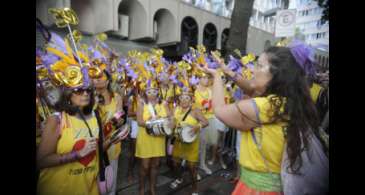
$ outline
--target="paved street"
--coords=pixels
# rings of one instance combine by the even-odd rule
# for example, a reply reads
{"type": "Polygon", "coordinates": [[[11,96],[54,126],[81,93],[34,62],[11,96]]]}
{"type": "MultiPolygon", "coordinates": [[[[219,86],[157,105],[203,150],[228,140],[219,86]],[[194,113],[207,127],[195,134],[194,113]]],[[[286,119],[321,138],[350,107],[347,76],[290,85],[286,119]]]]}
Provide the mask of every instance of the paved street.
{"type": "MultiPolygon", "coordinates": [[[[233,190],[234,184],[229,182],[229,179],[225,179],[221,174],[230,173],[230,177],[233,172],[233,166],[228,165],[228,169],[224,170],[217,164],[211,166],[207,166],[213,171],[213,175],[206,175],[203,171],[199,170],[199,172],[201,179],[198,184],[199,194],[204,195],[223,195],[230,194],[233,190]]],[[[160,166],[157,184],[157,194],[160,195],[184,195],[191,194],[191,184],[190,173],[187,171],[183,173],[184,181],[178,188],[174,190],[169,188],[169,184],[173,181],[173,174],[170,170],[166,163],[166,159],[163,159],[160,166]]],[[[117,195],[131,195],[138,194],[138,170],[139,164],[137,163],[134,169],[134,180],[130,183],[128,183],[127,178],[127,172],[128,168],[127,161],[127,149],[128,145],[125,143],[123,143],[122,150],[122,154],[119,161],[118,176],[118,180],[117,195]]],[[[149,185],[146,183],[146,187],[149,185]]]]}

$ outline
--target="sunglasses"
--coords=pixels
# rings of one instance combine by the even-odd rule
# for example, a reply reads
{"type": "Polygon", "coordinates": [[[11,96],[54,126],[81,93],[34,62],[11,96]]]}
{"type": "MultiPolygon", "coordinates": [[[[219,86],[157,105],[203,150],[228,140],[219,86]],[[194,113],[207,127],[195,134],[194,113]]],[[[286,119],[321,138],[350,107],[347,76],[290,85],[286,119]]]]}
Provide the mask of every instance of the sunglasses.
{"type": "Polygon", "coordinates": [[[179,98],[180,101],[190,101],[192,98],[190,96],[186,95],[180,95],[179,98]]]}
{"type": "Polygon", "coordinates": [[[85,91],[86,92],[88,93],[86,94],[90,94],[92,92],[92,88],[78,88],[76,89],[75,89],[71,92],[74,94],[79,95],[83,95],[85,91]]]}
{"type": "Polygon", "coordinates": [[[157,95],[158,93],[158,91],[156,90],[149,90],[145,93],[149,96],[153,95],[157,95]]]}

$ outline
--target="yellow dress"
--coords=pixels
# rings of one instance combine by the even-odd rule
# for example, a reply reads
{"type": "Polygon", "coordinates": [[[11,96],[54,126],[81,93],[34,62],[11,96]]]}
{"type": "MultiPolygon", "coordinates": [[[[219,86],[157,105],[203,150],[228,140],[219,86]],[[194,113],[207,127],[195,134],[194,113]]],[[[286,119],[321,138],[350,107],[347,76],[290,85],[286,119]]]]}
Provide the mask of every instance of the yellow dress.
{"type": "MultiPolygon", "coordinates": [[[[110,120],[117,111],[117,99],[115,98],[116,94],[114,94],[114,96],[111,101],[110,104],[106,105],[99,105],[100,114],[103,125],[104,125],[103,130],[105,138],[108,139],[116,129],[112,127],[110,120]]],[[[119,143],[111,145],[109,149],[107,150],[108,154],[109,160],[113,160],[118,159],[121,152],[121,144],[119,141],[119,143]]]]}
{"type": "Polygon", "coordinates": [[[214,115],[212,107],[212,92],[210,88],[207,88],[205,91],[195,90],[194,94],[195,100],[194,107],[200,109],[205,117],[208,119],[213,118],[214,115]],[[207,107],[204,107],[204,105],[207,105],[207,107]]]}
{"type": "MultiPolygon", "coordinates": [[[[149,135],[144,127],[139,127],[136,143],[136,151],[135,156],[141,158],[143,158],[162,157],[166,155],[165,146],[166,145],[165,136],[155,136],[149,135]]],[[[158,118],[163,117],[167,117],[167,113],[165,108],[164,105],[160,104],[156,104],[155,107],[156,113],[158,118]]],[[[143,121],[147,121],[150,116],[152,116],[152,115],[149,111],[147,105],[144,105],[143,110],[143,121]]]]}
{"type": "MultiPolygon", "coordinates": [[[[282,154],[284,147],[284,137],[283,130],[285,123],[276,122],[278,123],[274,123],[264,124],[260,127],[254,128],[255,133],[257,141],[262,144],[262,151],[268,163],[270,170],[274,173],[280,173],[281,167],[282,154]]],[[[254,141],[253,140],[251,131],[242,131],[241,134],[240,159],[239,158],[240,165],[247,169],[255,171],[264,172],[268,172],[261,155],[254,141]]],[[[271,110],[271,107],[267,97],[259,97],[253,99],[257,106],[259,115],[259,119],[261,123],[269,122],[271,110]]]]}
{"type": "MultiPolygon", "coordinates": [[[[97,195],[99,194],[96,180],[99,169],[99,164],[98,157],[99,159],[98,150],[97,152],[92,153],[77,161],[53,167],[46,168],[41,170],[38,182],[37,191],[37,195],[90,195],[97,195]]],[[[85,139],[90,137],[88,129],[84,121],[73,116],[67,114],[63,112],[62,115],[60,137],[58,140],[56,152],[58,154],[65,154],[75,150],[81,149],[85,142],[85,139]]],[[[86,121],[87,122],[92,131],[93,136],[98,139],[99,131],[95,115],[86,121]]]]}
{"type": "MultiPolygon", "coordinates": [[[[184,143],[178,139],[175,140],[173,150],[172,157],[177,158],[184,159],[190,162],[198,162],[199,152],[199,134],[198,132],[197,138],[191,143],[184,143]]],[[[182,120],[184,116],[187,111],[182,111],[181,107],[177,107],[174,113],[174,116],[178,125],[180,123],[181,126],[189,125],[191,126],[195,126],[199,124],[199,120],[198,122],[190,113],[183,122],[182,120]]]]}
{"type": "Polygon", "coordinates": [[[310,89],[310,93],[311,97],[314,102],[315,103],[316,103],[320,92],[322,89],[322,88],[319,84],[313,83],[311,88],[310,89]]]}

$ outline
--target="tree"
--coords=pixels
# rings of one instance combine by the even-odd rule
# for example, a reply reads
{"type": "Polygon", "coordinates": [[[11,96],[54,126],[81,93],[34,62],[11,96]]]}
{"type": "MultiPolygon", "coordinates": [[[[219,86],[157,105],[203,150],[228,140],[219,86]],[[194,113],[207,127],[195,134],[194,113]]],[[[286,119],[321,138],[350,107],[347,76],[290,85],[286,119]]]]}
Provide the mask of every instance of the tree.
{"type": "Polygon", "coordinates": [[[329,19],[329,0],[314,0],[318,2],[319,7],[323,8],[322,16],[321,19],[322,23],[324,23],[328,21],[329,19]]]}
{"type": "MultiPolygon", "coordinates": [[[[238,49],[242,52],[240,53],[246,54],[246,50],[248,30],[250,17],[251,17],[253,8],[254,0],[235,0],[231,20],[231,22],[227,44],[227,50],[225,58],[227,60],[229,55],[234,55],[234,49],[238,49]]],[[[284,0],[284,9],[287,9],[289,5],[289,0],[284,0]]]]}
{"type": "Polygon", "coordinates": [[[228,55],[233,55],[235,49],[239,49],[242,53],[246,54],[246,47],[248,31],[249,23],[250,18],[252,14],[254,0],[236,0],[234,6],[231,18],[231,23],[229,33],[229,37],[227,43],[227,47],[226,60],[228,55]]]}

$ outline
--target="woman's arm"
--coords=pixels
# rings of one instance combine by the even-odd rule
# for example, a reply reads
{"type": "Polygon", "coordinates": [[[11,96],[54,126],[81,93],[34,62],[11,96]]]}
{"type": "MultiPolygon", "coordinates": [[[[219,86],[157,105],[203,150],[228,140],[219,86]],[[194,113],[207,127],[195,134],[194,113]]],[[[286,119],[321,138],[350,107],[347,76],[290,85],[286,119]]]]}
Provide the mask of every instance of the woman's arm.
{"type": "Polygon", "coordinates": [[[57,118],[57,116],[50,116],[47,120],[45,127],[42,133],[41,143],[40,143],[37,154],[37,165],[39,169],[47,168],[56,166],[75,161],[79,159],[80,158],[80,154],[74,151],[67,154],[62,155],[56,154],[56,150],[59,136],[59,132],[55,129],[59,128],[59,122],[57,118]]]}
{"type": "Polygon", "coordinates": [[[216,70],[209,69],[205,68],[206,71],[214,76],[213,91],[212,103],[215,116],[225,124],[233,128],[244,131],[259,126],[257,122],[256,115],[252,99],[247,100],[243,100],[235,104],[225,104],[224,97],[224,89],[222,80],[220,76],[216,70]]]}
{"type": "Polygon", "coordinates": [[[200,109],[194,109],[192,113],[193,117],[197,120],[199,121],[201,128],[207,127],[209,124],[208,120],[205,118],[200,109]]]}
{"type": "Polygon", "coordinates": [[[143,119],[143,111],[144,105],[143,101],[139,98],[138,100],[137,109],[137,121],[138,125],[142,127],[146,127],[145,121],[143,119]]]}
{"type": "Polygon", "coordinates": [[[248,80],[243,78],[240,74],[234,72],[227,67],[223,60],[224,59],[219,58],[215,55],[212,55],[215,60],[216,61],[217,61],[223,71],[223,73],[230,77],[238,87],[239,87],[245,91],[245,93],[251,96],[254,92],[254,88],[253,88],[248,80]]]}

